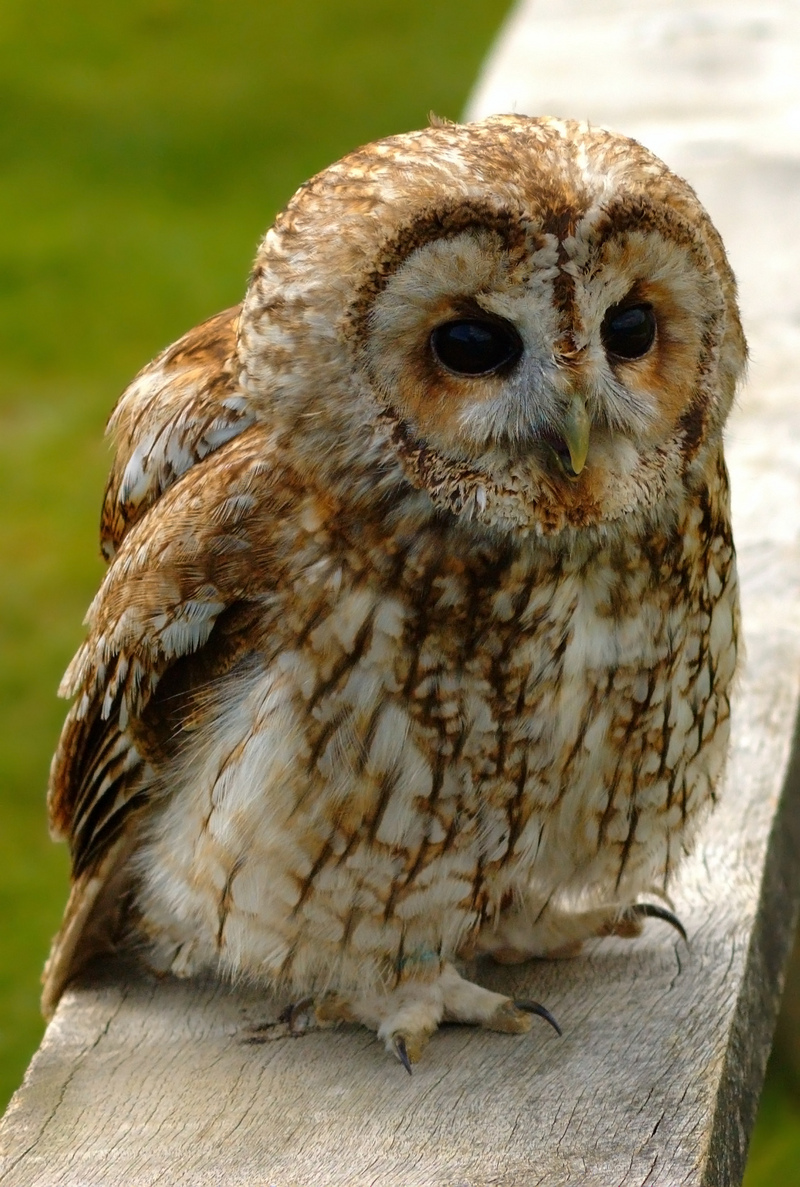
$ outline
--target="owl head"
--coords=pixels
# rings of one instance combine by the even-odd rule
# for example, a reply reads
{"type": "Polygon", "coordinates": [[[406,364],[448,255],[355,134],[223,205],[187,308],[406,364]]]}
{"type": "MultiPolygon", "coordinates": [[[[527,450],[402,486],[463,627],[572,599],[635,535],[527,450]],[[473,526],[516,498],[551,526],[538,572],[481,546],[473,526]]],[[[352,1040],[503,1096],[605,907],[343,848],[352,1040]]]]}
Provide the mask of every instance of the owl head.
{"type": "Polygon", "coordinates": [[[733,279],[720,238],[691,188],[636,141],[579,122],[499,115],[469,126],[442,125],[376,142],[347,156],[302,187],[279,216],[260,248],[240,323],[238,353],[243,383],[257,411],[275,427],[281,449],[299,473],[345,500],[447,516],[474,529],[554,537],[574,532],[607,534],[623,523],[669,516],[718,459],[721,434],[746,357],[733,279]]]}

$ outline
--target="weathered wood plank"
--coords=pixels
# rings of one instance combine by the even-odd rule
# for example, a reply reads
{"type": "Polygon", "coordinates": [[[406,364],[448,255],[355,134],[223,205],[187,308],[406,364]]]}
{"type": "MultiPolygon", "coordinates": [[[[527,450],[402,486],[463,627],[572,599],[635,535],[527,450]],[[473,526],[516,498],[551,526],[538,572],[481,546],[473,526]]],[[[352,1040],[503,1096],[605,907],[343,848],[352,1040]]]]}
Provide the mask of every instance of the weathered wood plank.
{"type": "Polygon", "coordinates": [[[788,111],[800,88],[790,51],[800,48],[800,18],[791,5],[664,3],[654,18],[630,0],[567,1],[533,6],[530,56],[517,76],[501,50],[475,103],[508,109],[488,83],[499,74],[519,109],[584,115],[639,134],[693,180],[726,238],[740,281],[753,355],[751,379],[729,434],[748,657],[735,710],[733,751],[724,794],[674,892],[677,909],[689,932],[689,947],[656,922],[636,942],[606,941],[578,960],[480,970],[487,984],[548,1002],[565,1029],[560,1041],[543,1025],[524,1039],[454,1028],[439,1035],[410,1079],[371,1035],[352,1028],[261,1045],[246,1043],[253,1026],[275,1016],[276,1005],[248,991],[149,979],[119,963],[68,992],[0,1128],[0,1184],[57,1187],[242,1184],[317,1187],[475,1187],[724,1184],[740,1182],[800,889],[800,767],[791,745],[800,697],[800,323],[800,251],[794,225],[800,181],[800,146],[787,139],[788,111]],[[524,79],[536,79],[537,93],[524,95],[524,79]]]}

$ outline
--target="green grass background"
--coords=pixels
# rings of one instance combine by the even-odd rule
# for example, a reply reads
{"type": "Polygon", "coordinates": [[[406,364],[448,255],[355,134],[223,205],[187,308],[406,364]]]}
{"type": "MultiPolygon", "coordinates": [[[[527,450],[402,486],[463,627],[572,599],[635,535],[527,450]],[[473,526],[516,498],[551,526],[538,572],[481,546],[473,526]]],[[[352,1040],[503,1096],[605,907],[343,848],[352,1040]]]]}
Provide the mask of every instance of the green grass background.
{"type": "MultiPolygon", "coordinates": [[[[258,239],[278,209],[304,179],[361,142],[425,124],[429,110],[457,118],[485,51],[508,8],[506,0],[309,0],[297,4],[244,0],[0,0],[0,725],[0,1106],[15,1088],[40,1037],[38,976],[67,891],[67,856],[46,837],[44,798],[47,768],[65,709],[53,693],[81,634],[81,621],[101,573],[96,537],[98,508],[109,457],[101,429],[118,393],[143,362],[197,321],[240,299],[258,239]]],[[[787,1074],[778,1068],[770,1077],[751,1158],[747,1184],[800,1184],[800,1130],[797,1097],[787,1074]]]]}

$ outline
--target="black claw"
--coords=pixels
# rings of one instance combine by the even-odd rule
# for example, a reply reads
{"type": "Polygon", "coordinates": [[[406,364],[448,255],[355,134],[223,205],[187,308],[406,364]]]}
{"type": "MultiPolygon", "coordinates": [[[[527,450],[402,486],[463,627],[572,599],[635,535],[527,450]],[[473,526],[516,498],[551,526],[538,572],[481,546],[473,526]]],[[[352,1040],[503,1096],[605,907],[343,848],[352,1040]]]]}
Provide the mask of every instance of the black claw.
{"type": "Polygon", "coordinates": [[[662,906],[651,903],[636,903],[631,909],[635,916],[659,919],[671,925],[681,936],[684,942],[688,944],[688,938],[684,927],[679,919],[673,912],[662,906]]]}
{"type": "Polygon", "coordinates": [[[302,1022],[304,1017],[313,1003],[313,998],[305,997],[296,1002],[289,1003],[279,1015],[278,1022],[288,1024],[292,1036],[298,1036],[304,1033],[308,1028],[307,1023],[302,1022]]]}
{"type": "Polygon", "coordinates": [[[562,1034],[562,1030],[554,1017],[546,1007],[537,1002],[529,1000],[515,1000],[514,1005],[520,1010],[540,1016],[550,1024],[555,1030],[560,1037],[562,1034]]]}
{"type": "Polygon", "coordinates": [[[405,1040],[402,1035],[398,1035],[394,1039],[393,1045],[398,1058],[410,1076],[412,1073],[412,1066],[408,1054],[405,1040]]]}

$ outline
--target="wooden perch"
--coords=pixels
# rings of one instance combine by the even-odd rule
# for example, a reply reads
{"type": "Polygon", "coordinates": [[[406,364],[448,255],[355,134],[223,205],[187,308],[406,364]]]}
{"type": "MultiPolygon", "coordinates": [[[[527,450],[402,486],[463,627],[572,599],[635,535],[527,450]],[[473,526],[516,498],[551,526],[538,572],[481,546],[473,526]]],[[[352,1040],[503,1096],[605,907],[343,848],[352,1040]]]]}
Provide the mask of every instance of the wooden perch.
{"type": "Polygon", "coordinates": [[[789,120],[800,99],[800,75],[792,72],[800,47],[800,11],[792,4],[662,3],[657,10],[630,0],[554,0],[517,8],[477,90],[471,115],[511,109],[588,117],[638,136],[693,182],[725,238],[740,284],[752,355],[750,380],[728,434],[747,649],[734,718],[732,755],[722,799],[674,890],[675,906],[689,933],[689,946],[656,920],[638,941],[603,940],[578,960],[479,970],[484,982],[514,996],[545,1000],[565,1029],[561,1040],[542,1022],[526,1039],[453,1027],[437,1036],[410,1078],[368,1031],[351,1028],[261,1044],[249,1041],[278,1008],[261,994],[208,984],[155,981],[125,963],[109,964],[67,992],[0,1129],[0,1184],[30,1187],[256,1184],[280,1187],[490,1187],[739,1184],[776,1014],[800,889],[800,765],[792,744],[800,694],[800,248],[796,225],[800,184],[800,141],[789,120]]]}

